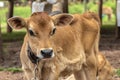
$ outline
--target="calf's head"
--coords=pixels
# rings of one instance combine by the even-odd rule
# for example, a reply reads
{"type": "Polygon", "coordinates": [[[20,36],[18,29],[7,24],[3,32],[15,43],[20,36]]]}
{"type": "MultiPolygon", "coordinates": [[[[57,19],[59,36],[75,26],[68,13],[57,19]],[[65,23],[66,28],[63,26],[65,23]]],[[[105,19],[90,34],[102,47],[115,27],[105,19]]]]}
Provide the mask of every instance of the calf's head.
{"type": "Polygon", "coordinates": [[[41,59],[46,58],[50,58],[54,57],[54,52],[55,54],[53,47],[53,41],[51,41],[51,37],[53,37],[55,33],[56,29],[55,25],[56,24],[59,24],[57,25],[61,24],[61,23],[66,25],[67,23],[68,25],[69,21],[70,23],[73,17],[70,15],[64,14],[59,16],[53,20],[47,13],[43,12],[35,12],[37,13],[33,13],[30,17],[26,19],[19,17],[13,17],[9,19],[8,20],[9,25],[13,28],[16,29],[26,28],[27,32],[26,37],[27,35],[27,41],[25,42],[29,42],[26,44],[29,44],[30,47],[33,52],[37,57],[41,59]],[[62,18],[62,23],[61,21],[62,18]],[[64,21],[65,19],[65,23],[64,21]],[[55,21],[56,21],[57,21],[56,23],[55,21]],[[54,21],[55,23],[54,25],[54,21]]]}

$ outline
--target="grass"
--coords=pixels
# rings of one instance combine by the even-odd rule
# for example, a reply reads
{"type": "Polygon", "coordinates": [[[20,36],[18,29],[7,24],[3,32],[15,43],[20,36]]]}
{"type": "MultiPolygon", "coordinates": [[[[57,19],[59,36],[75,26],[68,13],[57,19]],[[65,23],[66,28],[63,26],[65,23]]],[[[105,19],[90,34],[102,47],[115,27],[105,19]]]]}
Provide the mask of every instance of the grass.
{"type": "Polygon", "coordinates": [[[116,72],[116,73],[120,78],[120,70],[119,68],[116,72]]]}
{"type": "Polygon", "coordinates": [[[7,34],[9,33],[2,33],[2,39],[4,42],[9,41],[10,41],[23,40],[24,37],[26,32],[25,31],[15,32],[17,31],[7,34]]]}
{"type": "Polygon", "coordinates": [[[30,16],[31,14],[31,10],[29,6],[17,6],[16,8],[15,6],[14,12],[14,16],[20,16],[24,18],[26,18],[30,16]]]}
{"type": "Polygon", "coordinates": [[[9,71],[14,73],[18,72],[22,72],[22,69],[20,68],[16,68],[12,67],[14,68],[0,68],[0,71],[9,71]]]}
{"type": "Polygon", "coordinates": [[[69,11],[71,14],[78,13],[83,13],[84,11],[84,10],[83,6],[84,8],[83,4],[78,3],[80,4],[76,4],[72,3],[72,5],[71,3],[69,7],[69,11]]]}

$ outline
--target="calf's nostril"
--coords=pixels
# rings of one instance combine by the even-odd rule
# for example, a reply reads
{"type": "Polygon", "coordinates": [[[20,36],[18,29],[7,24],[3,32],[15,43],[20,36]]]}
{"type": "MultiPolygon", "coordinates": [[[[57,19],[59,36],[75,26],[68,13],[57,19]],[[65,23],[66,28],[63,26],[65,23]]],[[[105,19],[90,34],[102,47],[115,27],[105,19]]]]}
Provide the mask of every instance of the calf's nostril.
{"type": "Polygon", "coordinates": [[[41,54],[44,55],[45,54],[43,50],[41,50],[41,54]]]}
{"type": "Polygon", "coordinates": [[[53,52],[53,50],[51,49],[43,49],[45,50],[41,50],[41,54],[44,56],[48,56],[51,57],[53,52]]]}

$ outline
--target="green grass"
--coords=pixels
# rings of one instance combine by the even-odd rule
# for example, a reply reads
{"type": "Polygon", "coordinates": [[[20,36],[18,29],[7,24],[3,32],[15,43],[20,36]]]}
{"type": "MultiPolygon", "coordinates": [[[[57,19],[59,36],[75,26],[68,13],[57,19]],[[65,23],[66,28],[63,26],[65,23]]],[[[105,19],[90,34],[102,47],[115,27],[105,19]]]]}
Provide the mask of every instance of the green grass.
{"type": "MultiPolygon", "coordinates": [[[[84,8],[84,4],[80,3],[76,4],[75,3],[71,3],[69,6],[69,11],[71,14],[76,13],[84,13],[85,12],[84,8]]],[[[96,12],[98,11],[98,5],[94,4],[91,2],[90,1],[87,5],[87,11],[91,11],[96,12]]]]}
{"type": "Polygon", "coordinates": [[[12,41],[19,40],[23,40],[24,37],[26,32],[24,31],[15,32],[17,31],[10,33],[2,33],[2,40],[5,41],[12,41]]]}
{"type": "Polygon", "coordinates": [[[20,16],[24,18],[26,18],[30,16],[31,14],[31,10],[29,6],[17,6],[19,7],[15,7],[14,10],[14,16],[20,16]]]}
{"type": "Polygon", "coordinates": [[[116,73],[120,78],[120,69],[117,69],[116,73]]]}
{"type": "Polygon", "coordinates": [[[0,8],[0,20],[1,26],[5,26],[6,24],[7,11],[7,8],[0,8]]]}
{"type": "Polygon", "coordinates": [[[111,30],[115,28],[115,25],[113,24],[110,25],[108,24],[105,25],[104,26],[103,24],[102,29],[106,29],[111,30]]]}
{"type": "Polygon", "coordinates": [[[16,68],[12,67],[14,68],[0,68],[0,71],[9,71],[14,73],[17,72],[22,72],[22,69],[20,68],[16,68]]]}
{"type": "Polygon", "coordinates": [[[83,4],[79,4],[81,3],[77,4],[71,3],[73,4],[70,4],[69,9],[69,11],[71,14],[76,13],[83,13],[84,11],[83,4]]]}

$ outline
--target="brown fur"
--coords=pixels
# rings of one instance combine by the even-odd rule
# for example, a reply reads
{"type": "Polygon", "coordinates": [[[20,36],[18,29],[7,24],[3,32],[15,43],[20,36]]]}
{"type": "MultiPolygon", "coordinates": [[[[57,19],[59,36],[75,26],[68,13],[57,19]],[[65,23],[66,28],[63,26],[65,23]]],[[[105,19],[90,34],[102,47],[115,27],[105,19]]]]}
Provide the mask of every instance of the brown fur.
{"type": "MultiPolygon", "coordinates": [[[[98,65],[97,69],[98,67],[97,74],[97,79],[95,80],[113,80],[113,77],[115,73],[115,69],[113,68],[109,62],[101,52],[100,51],[97,55],[98,63],[97,67],[98,65]]],[[[72,75],[67,78],[62,80],[75,80],[75,77],[72,75]]]]}
{"type": "Polygon", "coordinates": [[[37,13],[33,13],[31,16],[29,21],[31,21],[38,24],[38,25],[42,26],[46,26],[48,22],[49,24],[50,20],[50,17],[47,16],[47,13],[43,13],[35,12],[37,13]]]}
{"type": "Polygon", "coordinates": [[[98,80],[114,80],[112,79],[115,72],[115,70],[108,61],[102,53],[99,53],[97,57],[98,57],[98,80]]]}
{"type": "MultiPolygon", "coordinates": [[[[65,76],[69,75],[73,73],[75,76],[76,80],[79,80],[81,77],[81,80],[96,80],[97,62],[96,55],[98,51],[99,33],[100,29],[99,24],[100,23],[99,20],[98,16],[94,13],[89,12],[82,15],[78,14],[71,15],[65,14],[55,16],[51,18],[51,17],[46,14],[47,13],[41,12],[43,13],[34,13],[31,17],[27,19],[19,18],[20,19],[19,23],[22,29],[23,25],[26,29],[27,27],[27,33],[24,39],[24,42],[21,50],[20,57],[22,65],[22,68],[25,74],[25,80],[31,80],[34,76],[34,72],[35,64],[31,63],[31,62],[27,55],[28,41],[29,43],[31,48],[35,55],[41,55],[40,52],[41,49],[46,48],[53,48],[55,56],[53,58],[45,59],[44,58],[39,62],[38,69],[36,77],[40,80],[59,80],[57,79],[61,76],[65,76]],[[55,27],[55,25],[57,29],[54,35],[50,35],[51,30],[55,27]],[[28,33],[30,28],[34,33],[34,36],[32,36],[28,33]],[[57,23],[53,25],[53,21],[57,23]],[[41,24],[44,23],[44,26],[41,24]],[[97,17],[93,17],[93,15],[95,16],[97,17]],[[82,76],[83,74],[84,76],[84,77],[82,76]]],[[[20,29],[20,26],[14,26],[18,24],[18,23],[15,22],[16,18],[15,16],[14,18],[10,18],[8,21],[11,26],[16,29],[20,29]]]]}

